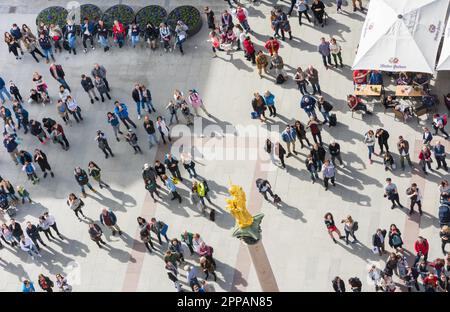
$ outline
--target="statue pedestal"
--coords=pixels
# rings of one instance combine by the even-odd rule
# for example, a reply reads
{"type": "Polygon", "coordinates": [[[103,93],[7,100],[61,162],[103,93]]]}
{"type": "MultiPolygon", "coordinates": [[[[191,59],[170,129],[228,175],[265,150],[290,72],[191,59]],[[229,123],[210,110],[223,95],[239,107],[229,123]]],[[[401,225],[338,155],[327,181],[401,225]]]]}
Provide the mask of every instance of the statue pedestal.
{"type": "Polygon", "coordinates": [[[254,216],[253,217],[253,223],[249,226],[245,228],[241,229],[236,225],[233,232],[232,236],[240,239],[245,243],[248,245],[252,245],[257,243],[261,238],[261,223],[264,216],[265,215],[261,213],[254,216]]]}
{"type": "Polygon", "coordinates": [[[261,288],[263,292],[279,292],[278,286],[274,275],[268,258],[261,240],[256,243],[252,245],[248,245],[248,250],[252,260],[261,288]]]}

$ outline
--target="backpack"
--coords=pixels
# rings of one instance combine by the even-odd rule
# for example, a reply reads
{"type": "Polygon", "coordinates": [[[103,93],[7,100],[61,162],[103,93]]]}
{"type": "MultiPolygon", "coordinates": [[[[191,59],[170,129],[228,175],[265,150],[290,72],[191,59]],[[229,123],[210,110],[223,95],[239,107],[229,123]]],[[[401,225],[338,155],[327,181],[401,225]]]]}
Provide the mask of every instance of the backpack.
{"type": "Polygon", "coordinates": [[[283,84],[286,80],[282,74],[279,74],[276,78],[276,84],[283,84]]]}
{"type": "Polygon", "coordinates": [[[353,226],[353,231],[357,231],[359,229],[359,225],[357,221],[354,221],[353,226]]]}
{"type": "Polygon", "coordinates": [[[256,181],[256,185],[258,189],[259,191],[263,185],[264,180],[260,178],[259,177],[256,181]]]}
{"type": "Polygon", "coordinates": [[[337,119],[336,114],[330,114],[329,119],[329,126],[336,126],[337,124],[337,119]]]}
{"type": "Polygon", "coordinates": [[[442,118],[443,125],[444,127],[447,123],[447,115],[443,115],[442,118]]]}
{"type": "Polygon", "coordinates": [[[214,223],[215,219],[215,210],[213,209],[211,209],[209,216],[210,221],[213,221],[214,223]]]}
{"type": "Polygon", "coordinates": [[[392,237],[392,242],[394,246],[397,246],[402,244],[402,242],[401,238],[398,234],[394,234],[392,237]]]}

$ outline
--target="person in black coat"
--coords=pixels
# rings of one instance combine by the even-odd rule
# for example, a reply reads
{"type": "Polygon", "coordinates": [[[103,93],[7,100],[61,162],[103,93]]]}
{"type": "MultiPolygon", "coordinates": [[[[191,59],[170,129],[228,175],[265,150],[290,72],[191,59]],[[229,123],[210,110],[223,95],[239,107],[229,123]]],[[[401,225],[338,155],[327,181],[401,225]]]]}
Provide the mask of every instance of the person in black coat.
{"type": "Polygon", "coordinates": [[[30,120],[30,133],[38,138],[39,141],[43,144],[45,144],[49,139],[45,133],[41,125],[41,123],[35,120],[30,120]]]}
{"type": "Polygon", "coordinates": [[[178,160],[169,153],[169,154],[166,155],[164,162],[168,170],[171,172],[172,176],[177,178],[181,181],[183,180],[180,173],[178,165],[178,160]]]}
{"type": "Polygon", "coordinates": [[[332,281],[332,285],[335,292],[345,292],[345,284],[343,280],[340,277],[336,276],[332,281]]]}
{"type": "Polygon", "coordinates": [[[41,248],[38,243],[38,240],[43,246],[47,246],[43,241],[41,237],[40,236],[38,228],[30,222],[27,222],[27,225],[26,232],[28,236],[33,242],[36,246],[39,252],[41,248]]]}
{"type": "Polygon", "coordinates": [[[43,177],[46,178],[47,174],[47,170],[50,171],[50,174],[52,178],[54,177],[54,173],[53,173],[48,161],[46,154],[42,151],[38,149],[35,149],[35,152],[33,158],[34,162],[38,163],[39,167],[40,167],[44,174],[43,177]]]}
{"type": "Polygon", "coordinates": [[[15,240],[14,246],[18,245],[18,244],[20,241],[20,237],[24,234],[22,229],[19,223],[15,222],[15,219],[11,219],[10,222],[9,229],[11,232],[15,240]]]}
{"type": "Polygon", "coordinates": [[[300,142],[301,146],[301,148],[304,148],[305,146],[303,142],[303,140],[305,140],[309,147],[311,145],[307,137],[306,136],[306,130],[303,124],[301,124],[301,122],[297,120],[294,125],[294,128],[296,132],[297,137],[300,142]]]}
{"type": "Polygon", "coordinates": [[[154,168],[156,172],[156,173],[160,178],[163,184],[165,183],[163,177],[166,173],[166,167],[158,160],[156,160],[155,163],[154,168]]]}
{"type": "Polygon", "coordinates": [[[71,93],[71,90],[65,79],[65,73],[61,65],[59,64],[52,63],[50,66],[49,70],[52,77],[62,85],[63,85],[65,89],[69,90],[71,93]]]}
{"type": "Polygon", "coordinates": [[[52,129],[52,128],[56,123],[56,121],[48,117],[42,119],[42,123],[44,127],[45,128],[46,128],[48,134],[51,135],[52,129]]]}
{"type": "Polygon", "coordinates": [[[384,146],[386,149],[386,151],[389,151],[388,141],[389,137],[389,133],[385,130],[381,128],[380,128],[376,130],[375,136],[378,140],[378,142],[380,149],[380,155],[384,153],[384,146]]]}
{"type": "Polygon", "coordinates": [[[91,191],[96,192],[96,191],[89,182],[89,178],[85,170],[81,169],[80,167],[76,167],[74,171],[74,177],[78,184],[79,184],[83,197],[86,197],[85,186],[88,186],[91,191]]]}
{"type": "Polygon", "coordinates": [[[108,151],[112,158],[115,155],[113,154],[111,149],[109,146],[108,142],[104,133],[100,130],[98,130],[97,133],[97,135],[95,139],[97,141],[98,145],[98,147],[102,150],[105,155],[106,160],[109,156],[108,153],[108,151]]]}
{"type": "Polygon", "coordinates": [[[93,83],[92,79],[84,74],[82,74],[81,77],[81,85],[86,93],[87,93],[90,99],[91,104],[94,104],[94,99],[99,102],[99,98],[97,96],[95,92],[95,87],[93,83]]]}
{"type": "Polygon", "coordinates": [[[376,233],[372,235],[372,243],[375,249],[375,247],[376,247],[380,256],[385,252],[385,239],[387,231],[385,230],[377,229],[376,233]]]}

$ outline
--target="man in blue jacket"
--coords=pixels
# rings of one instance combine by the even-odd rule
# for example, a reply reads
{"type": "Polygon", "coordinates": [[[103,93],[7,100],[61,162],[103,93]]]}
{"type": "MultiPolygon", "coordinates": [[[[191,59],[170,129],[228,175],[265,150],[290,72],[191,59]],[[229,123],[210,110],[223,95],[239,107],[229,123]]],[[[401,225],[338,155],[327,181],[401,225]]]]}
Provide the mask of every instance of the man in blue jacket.
{"type": "Polygon", "coordinates": [[[449,171],[448,170],[447,164],[445,159],[446,155],[445,146],[440,143],[440,141],[437,141],[436,145],[433,148],[434,153],[437,164],[437,170],[443,167],[445,171],[449,171]]]}
{"type": "Polygon", "coordinates": [[[119,103],[119,101],[115,101],[115,105],[114,112],[116,114],[126,127],[127,129],[131,129],[128,123],[128,122],[135,128],[137,128],[136,124],[129,118],[127,107],[124,103],[119,103]]]}
{"type": "Polygon", "coordinates": [[[281,137],[283,141],[284,142],[288,145],[287,146],[288,153],[286,157],[290,157],[292,156],[291,149],[291,144],[292,146],[292,150],[297,156],[297,152],[295,151],[295,147],[296,133],[295,129],[289,125],[287,125],[285,130],[282,132],[281,137]]]}
{"type": "Polygon", "coordinates": [[[85,54],[87,51],[87,45],[85,41],[90,40],[92,50],[95,50],[93,37],[94,37],[95,26],[94,22],[88,20],[90,19],[86,18],[85,17],[84,22],[81,26],[82,42],[83,42],[84,52],[85,54]]]}
{"type": "Polygon", "coordinates": [[[6,95],[9,100],[12,101],[12,99],[11,95],[8,90],[7,90],[5,81],[0,76],[0,98],[2,102],[2,104],[4,104],[6,100],[5,101],[4,95],[6,95]]]}
{"type": "Polygon", "coordinates": [[[117,231],[122,236],[122,232],[120,228],[117,224],[117,218],[115,214],[110,210],[109,211],[105,208],[103,208],[101,213],[100,216],[100,221],[102,225],[107,226],[112,232],[112,236],[116,235],[117,231]]]}
{"type": "Polygon", "coordinates": [[[3,144],[10,155],[11,158],[17,166],[19,164],[17,158],[19,152],[17,148],[18,145],[15,140],[14,136],[8,135],[8,134],[4,136],[3,144]]]}
{"type": "Polygon", "coordinates": [[[317,118],[315,111],[315,106],[316,102],[315,98],[309,95],[303,95],[300,103],[300,107],[305,111],[308,116],[309,117],[313,116],[317,118]]]}

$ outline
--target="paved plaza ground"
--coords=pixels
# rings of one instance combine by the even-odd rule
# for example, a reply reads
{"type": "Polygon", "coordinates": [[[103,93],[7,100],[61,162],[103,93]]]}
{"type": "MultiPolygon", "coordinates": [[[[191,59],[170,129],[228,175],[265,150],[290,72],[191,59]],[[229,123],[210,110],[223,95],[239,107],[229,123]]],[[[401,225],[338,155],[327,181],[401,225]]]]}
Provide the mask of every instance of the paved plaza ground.
{"type": "MultiPolygon", "coordinates": [[[[166,54],[161,50],[155,52],[142,48],[114,48],[106,55],[100,49],[83,55],[80,42],[78,55],[56,54],[56,61],[63,65],[72,93],[81,105],[85,119],[82,123],[64,127],[72,148],[66,153],[53,143],[42,147],[35,138],[20,131],[24,142],[21,147],[29,151],[39,147],[46,153],[55,173],[55,179],[48,177],[34,187],[28,182],[24,173],[14,166],[4,148],[0,148],[0,175],[13,183],[26,185],[35,203],[20,205],[17,220],[24,226],[25,221],[35,221],[42,212],[48,210],[55,216],[61,233],[68,239],[49,243],[49,248],[43,248],[43,257],[34,262],[21,250],[6,247],[0,250],[0,291],[19,291],[22,278],[29,278],[37,284],[38,273],[53,276],[58,273],[68,274],[74,291],[176,291],[167,276],[162,258],[167,245],[155,245],[159,252],[148,254],[140,240],[135,217],[144,216],[147,220],[154,216],[169,224],[168,237],[178,237],[185,230],[200,233],[206,243],[214,247],[218,276],[217,282],[211,282],[217,291],[259,291],[266,289],[259,281],[247,247],[231,236],[234,220],[225,209],[229,181],[241,185],[247,193],[249,210],[253,213],[261,212],[265,214],[262,224],[262,243],[279,291],[332,291],[331,281],[337,274],[346,280],[357,275],[363,283],[363,291],[374,291],[366,279],[368,266],[375,262],[383,269],[387,255],[381,258],[372,252],[371,236],[378,227],[387,228],[394,222],[402,232],[406,249],[413,252],[413,244],[419,234],[430,241],[430,260],[441,257],[437,212],[438,198],[438,183],[444,176],[443,171],[432,173],[425,177],[417,170],[422,124],[430,125],[431,119],[404,123],[395,120],[392,113],[385,114],[380,103],[371,104],[375,113],[371,116],[356,115],[352,118],[345,102],[346,95],[352,92],[351,66],[364,18],[361,12],[353,13],[348,2],[342,14],[335,13],[335,1],[324,1],[329,15],[328,25],[324,28],[314,28],[309,23],[299,26],[296,14],[290,19],[294,37],[292,41],[283,42],[280,51],[291,77],[298,66],[305,68],[312,63],[318,70],[323,96],[333,104],[339,126],[329,129],[326,125],[322,134],[326,145],[334,138],[340,145],[346,168],[338,169],[336,185],[326,192],[320,183],[311,184],[304,162],[307,150],[303,148],[298,156],[286,159],[287,170],[269,166],[270,160],[245,158],[236,161],[238,153],[257,151],[261,154],[265,135],[254,136],[231,144],[233,133],[212,136],[208,133],[180,138],[173,146],[174,153],[180,150],[180,142],[192,141],[204,156],[196,158],[197,172],[208,181],[217,215],[215,224],[208,220],[189,201],[190,180],[180,184],[183,203],[179,205],[169,201],[165,191],[165,202],[153,203],[142,182],[141,171],[143,164],[161,160],[169,147],[162,145],[149,151],[142,120],[138,121],[131,91],[135,82],[142,82],[151,89],[158,113],[168,115],[164,108],[176,88],[186,93],[191,87],[198,90],[213,118],[198,118],[195,122],[203,122],[203,128],[215,124],[225,131],[227,125],[236,127],[253,125],[255,129],[264,129],[259,120],[250,120],[251,100],[254,92],[269,90],[275,95],[279,115],[269,125],[282,127],[296,120],[307,121],[306,114],[299,107],[300,94],[291,78],[281,87],[275,84],[273,76],[261,80],[252,65],[238,52],[229,54],[219,53],[219,58],[212,58],[206,21],[201,31],[186,42],[184,57],[177,52],[166,54]],[[100,249],[89,239],[87,223],[78,221],[66,204],[67,194],[80,191],[73,175],[73,168],[79,165],[85,168],[91,159],[102,168],[104,180],[112,186],[95,194],[88,192],[84,214],[97,221],[102,207],[112,208],[118,218],[118,223],[126,234],[123,238],[113,237],[108,230],[104,231],[110,249],[100,249]],[[139,125],[137,131],[144,155],[133,155],[131,147],[124,141],[115,142],[111,128],[105,121],[105,113],[113,109],[113,101],[90,103],[80,84],[80,75],[89,72],[96,61],[106,67],[113,98],[128,104],[131,118],[139,125]],[[416,167],[415,171],[385,173],[381,159],[375,156],[373,165],[368,165],[366,147],[362,139],[368,129],[386,128],[390,133],[390,146],[398,163],[398,154],[394,145],[401,134],[409,141],[416,167]],[[417,182],[424,196],[423,216],[408,216],[406,209],[390,209],[390,203],[383,196],[384,179],[389,176],[397,184],[403,204],[407,203],[405,189],[413,182],[417,182]],[[328,236],[322,217],[329,211],[333,213],[337,222],[350,214],[359,224],[358,237],[360,244],[333,243],[328,236]],[[337,38],[343,49],[344,68],[325,71],[317,47],[321,36],[337,38]],[[266,176],[284,202],[279,211],[256,191],[254,180],[266,176]],[[103,130],[109,137],[111,147],[116,157],[105,160],[94,139],[97,128],[103,130]],[[222,154],[236,151],[236,156],[224,160],[222,154]]],[[[14,80],[24,95],[32,86],[31,74],[36,71],[44,75],[53,99],[57,98],[57,83],[51,77],[45,62],[36,64],[29,54],[18,63],[2,43],[0,51],[0,75],[5,81],[14,80]]],[[[0,31],[8,31],[12,23],[33,25],[40,10],[50,5],[64,5],[65,1],[4,1],[0,2],[0,31]]],[[[271,34],[269,17],[274,1],[266,0],[257,5],[244,4],[248,9],[255,45],[260,49],[271,34]]],[[[45,107],[25,103],[31,118],[40,120],[49,116],[60,122],[54,103],[45,107]]],[[[186,0],[182,4],[191,4],[202,10],[204,5],[209,5],[219,18],[219,12],[226,8],[226,2],[219,0],[198,1],[186,0]]],[[[441,95],[448,92],[449,77],[439,74],[434,93],[441,95]]],[[[170,12],[180,1],[150,1],[163,6],[170,12]]],[[[151,3],[140,1],[113,1],[131,5],[136,10],[151,3]]],[[[79,1],[97,4],[103,9],[109,8],[112,1],[79,1]]],[[[198,266],[197,258],[190,257],[186,247],[186,260],[198,266]]],[[[182,282],[186,282],[186,273],[180,269],[182,282]]],[[[245,136],[237,130],[238,139],[245,136]]],[[[181,168],[183,177],[188,174],[181,168]]],[[[277,2],[287,7],[287,2],[277,2]]]]}

